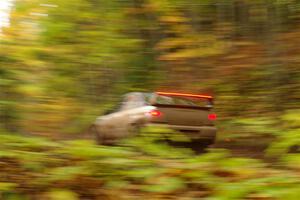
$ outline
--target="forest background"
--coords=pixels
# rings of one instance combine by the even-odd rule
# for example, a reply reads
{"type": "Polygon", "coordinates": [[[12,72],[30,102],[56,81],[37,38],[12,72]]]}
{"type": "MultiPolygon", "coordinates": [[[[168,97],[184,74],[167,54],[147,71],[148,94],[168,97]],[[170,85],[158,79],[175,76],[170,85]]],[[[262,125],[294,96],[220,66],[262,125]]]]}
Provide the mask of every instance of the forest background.
{"type": "MultiPolygon", "coordinates": [[[[102,195],[111,197],[115,195],[111,187],[123,185],[122,196],[135,195],[133,187],[143,196],[148,192],[153,192],[156,198],[178,198],[177,189],[186,198],[199,195],[203,198],[226,199],[256,198],[283,199],[296,199],[299,186],[299,155],[289,151],[300,143],[300,111],[299,107],[300,93],[300,1],[296,0],[125,0],[65,0],[15,0],[10,11],[10,25],[2,28],[0,39],[0,116],[1,138],[0,165],[11,166],[21,175],[8,180],[7,175],[0,176],[0,190],[5,194],[3,198],[20,197],[35,198],[31,195],[70,195],[74,198],[82,198],[85,194],[97,198],[102,195]],[[123,94],[130,91],[158,91],[156,90],[212,94],[215,98],[215,110],[218,115],[218,142],[220,147],[238,146],[238,156],[243,156],[242,162],[221,149],[200,155],[201,159],[191,162],[211,165],[212,172],[207,169],[203,171],[196,167],[187,169],[187,159],[196,155],[188,153],[181,162],[179,175],[172,171],[177,165],[167,158],[177,155],[164,155],[152,142],[146,145],[161,152],[148,160],[166,159],[172,167],[151,165],[149,173],[136,175],[144,182],[137,185],[131,173],[123,174],[124,180],[117,180],[116,175],[122,171],[112,164],[105,165],[106,159],[112,150],[121,152],[113,154],[115,163],[132,163],[136,158],[145,159],[140,154],[136,155],[136,147],[146,141],[134,143],[134,149],[118,149],[96,146],[90,141],[74,141],[67,145],[60,138],[81,138],[95,118],[119,101],[123,94]],[[97,186],[88,191],[85,185],[79,189],[58,175],[63,172],[52,172],[48,167],[53,165],[65,172],[71,170],[71,179],[86,179],[97,186]],[[255,176],[238,175],[246,162],[250,167],[255,176]],[[220,186],[211,186],[212,177],[225,177],[220,186]],[[258,161],[248,160],[248,156],[256,158],[256,153],[246,147],[260,150],[258,157],[268,160],[258,161]],[[261,175],[274,170],[273,179],[256,180],[261,175]],[[41,175],[49,173],[55,180],[40,182],[41,175]],[[96,170],[95,165],[107,166],[111,173],[96,170]],[[190,180],[185,172],[191,170],[199,173],[190,180]],[[239,187],[241,188],[228,195],[226,187],[239,187]],[[273,167],[278,165],[288,171],[277,171],[273,167]],[[62,161],[54,160],[65,154],[69,155],[62,161]],[[272,157],[271,170],[265,165],[272,157]],[[235,186],[229,179],[238,176],[235,186]],[[157,179],[149,184],[149,174],[157,179]],[[279,183],[281,190],[274,186],[266,188],[275,183],[279,183]],[[149,191],[155,181],[159,186],[149,191]],[[59,181],[64,182],[61,187],[54,185],[59,181]],[[62,151],[53,153],[54,146],[62,151]],[[288,173],[293,180],[285,181],[288,173]],[[79,148],[90,153],[81,154],[79,148]],[[248,183],[249,179],[254,179],[255,184],[248,183]],[[38,179],[32,182],[31,175],[38,179]],[[257,165],[252,163],[261,162],[265,164],[257,165]],[[31,135],[47,137],[42,139],[31,135]],[[247,154],[240,153],[246,148],[247,154]],[[166,191],[158,191],[161,186],[166,191]],[[42,155],[36,153],[43,149],[42,155]],[[126,157],[119,158],[120,153],[126,157]]],[[[136,168],[144,169],[144,164],[136,164],[136,168]]]]}

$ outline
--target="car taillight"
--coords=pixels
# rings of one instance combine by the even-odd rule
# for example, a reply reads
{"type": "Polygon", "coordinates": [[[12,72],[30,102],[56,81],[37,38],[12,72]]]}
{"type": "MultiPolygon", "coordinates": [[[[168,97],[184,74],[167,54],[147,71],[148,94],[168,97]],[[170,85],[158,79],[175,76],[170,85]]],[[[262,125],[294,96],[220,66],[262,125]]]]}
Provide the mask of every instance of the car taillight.
{"type": "Polygon", "coordinates": [[[212,121],[216,120],[217,119],[217,115],[213,113],[212,113],[208,115],[208,119],[212,121]]]}
{"type": "Polygon", "coordinates": [[[158,110],[152,110],[148,113],[153,117],[159,117],[163,114],[158,110]]]}

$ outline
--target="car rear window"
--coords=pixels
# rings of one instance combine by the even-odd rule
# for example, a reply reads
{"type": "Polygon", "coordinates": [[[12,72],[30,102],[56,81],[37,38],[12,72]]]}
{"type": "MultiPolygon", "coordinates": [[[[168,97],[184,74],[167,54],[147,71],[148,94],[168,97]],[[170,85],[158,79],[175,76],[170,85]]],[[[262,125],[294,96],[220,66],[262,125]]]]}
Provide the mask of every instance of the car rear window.
{"type": "Polygon", "coordinates": [[[179,97],[159,95],[154,94],[152,95],[148,95],[147,94],[146,99],[149,104],[170,105],[186,106],[193,107],[212,107],[213,105],[211,100],[203,98],[187,97],[179,97]]]}

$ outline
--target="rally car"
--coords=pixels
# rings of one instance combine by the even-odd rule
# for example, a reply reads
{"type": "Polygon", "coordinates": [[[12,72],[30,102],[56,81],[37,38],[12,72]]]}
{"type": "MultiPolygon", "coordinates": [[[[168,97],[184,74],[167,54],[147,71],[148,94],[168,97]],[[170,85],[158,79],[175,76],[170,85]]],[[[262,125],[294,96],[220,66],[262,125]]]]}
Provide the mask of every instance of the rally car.
{"type": "Polygon", "coordinates": [[[208,145],[213,144],[215,140],[217,129],[214,123],[216,119],[216,113],[212,112],[213,106],[213,97],[208,95],[191,94],[168,92],[153,92],[149,93],[139,92],[132,92],[125,95],[118,107],[102,116],[98,117],[93,124],[93,131],[99,144],[111,144],[115,143],[121,139],[138,134],[141,127],[152,126],[166,127],[183,133],[189,137],[193,141],[198,141],[208,145]]]}

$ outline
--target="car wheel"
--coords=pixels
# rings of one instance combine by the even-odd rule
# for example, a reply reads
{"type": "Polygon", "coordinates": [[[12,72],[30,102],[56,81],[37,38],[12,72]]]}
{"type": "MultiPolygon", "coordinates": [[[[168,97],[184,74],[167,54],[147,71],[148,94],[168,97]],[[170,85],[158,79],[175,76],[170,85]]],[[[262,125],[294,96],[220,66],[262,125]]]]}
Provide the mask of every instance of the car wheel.
{"type": "Polygon", "coordinates": [[[130,125],[129,129],[129,133],[131,136],[135,136],[139,134],[140,133],[141,125],[138,123],[134,123],[130,125]]]}
{"type": "Polygon", "coordinates": [[[104,136],[101,132],[101,131],[98,130],[94,124],[92,127],[91,126],[93,136],[97,144],[100,145],[114,146],[116,143],[118,141],[112,138],[108,138],[104,136]]]}
{"type": "Polygon", "coordinates": [[[91,132],[93,137],[98,145],[100,145],[104,144],[104,139],[100,132],[98,131],[95,125],[94,124],[91,128],[91,132]]]}
{"type": "Polygon", "coordinates": [[[209,147],[215,143],[215,138],[210,138],[212,139],[202,139],[192,140],[191,143],[191,149],[192,149],[197,152],[201,152],[206,150],[209,147]]]}

